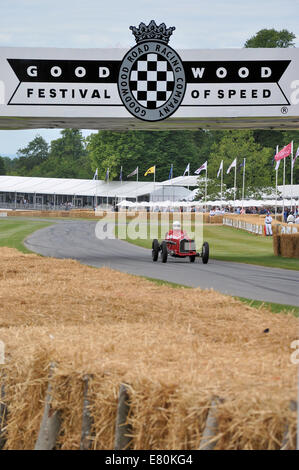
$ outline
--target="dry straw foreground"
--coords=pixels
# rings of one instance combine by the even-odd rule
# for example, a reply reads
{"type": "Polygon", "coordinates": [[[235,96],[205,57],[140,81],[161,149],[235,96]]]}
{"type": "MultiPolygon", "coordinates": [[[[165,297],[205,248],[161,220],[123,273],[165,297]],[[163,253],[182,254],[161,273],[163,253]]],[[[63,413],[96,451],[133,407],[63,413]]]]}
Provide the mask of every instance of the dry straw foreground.
{"type": "MultiPolygon", "coordinates": [[[[0,253],[0,338],[6,345],[6,363],[2,370],[2,384],[5,379],[6,397],[9,411],[7,427],[6,449],[33,449],[36,440],[43,411],[50,361],[57,364],[53,379],[54,406],[62,412],[62,428],[58,445],[62,449],[79,449],[81,431],[84,373],[94,375],[90,385],[91,412],[93,419],[93,449],[113,449],[113,443],[119,384],[129,383],[131,406],[129,421],[132,426],[132,448],[137,449],[198,449],[212,395],[217,395],[225,400],[218,408],[219,433],[216,449],[280,449],[286,424],[289,426],[291,448],[295,448],[296,415],[288,409],[290,401],[296,399],[296,366],[290,362],[291,342],[298,337],[298,320],[291,315],[273,314],[265,310],[257,310],[216,292],[197,289],[176,289],[155,284],[140,278],[106,269],[94,269],[70,260],[58,260],[20,253],[13,249],[1,248],[0,253]]],[[[205,269],[200,263],[197,269],[205,269]]]]}

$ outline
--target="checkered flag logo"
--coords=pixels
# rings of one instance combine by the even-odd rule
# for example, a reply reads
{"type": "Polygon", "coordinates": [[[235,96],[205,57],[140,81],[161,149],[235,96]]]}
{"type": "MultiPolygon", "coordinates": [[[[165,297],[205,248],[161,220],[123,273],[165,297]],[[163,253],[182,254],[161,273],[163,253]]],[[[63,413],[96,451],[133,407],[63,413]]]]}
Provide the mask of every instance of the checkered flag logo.
{"type": "Polygon", "coordinates": [[[137,102],[148,109],[156,109],[164,105],[171,96],[174,89],[174,74],[170,64],[164,57],[156,53],[149,53],[142,56],[135,62],[131,70],[130,79],[130,89],[137,102]]]}
{"type": "Polygon", "coordinates": [[[184,66],[177,52],[168,45],[169,39],[176,27],[166,28],[164,22],[158,26],[153,19],[148,26],[141,22],[138,28],[134,27],[130,27],[135,37],[137,44],[128,51],[121,62],[118,79],[118,87],[119,95],[125,108],[135,117],[144,121],[159,121],[167,118],[174,114],[181,104],[183,100],[186,88],[186,80],[184,66]]]}

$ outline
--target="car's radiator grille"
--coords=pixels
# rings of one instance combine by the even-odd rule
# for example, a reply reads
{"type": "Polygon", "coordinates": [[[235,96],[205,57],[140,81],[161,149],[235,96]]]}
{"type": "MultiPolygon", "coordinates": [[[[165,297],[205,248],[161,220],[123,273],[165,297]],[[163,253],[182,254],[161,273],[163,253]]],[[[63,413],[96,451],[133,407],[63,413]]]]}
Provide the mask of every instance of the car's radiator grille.
{"type": "Polygon", "coordinates": [[[183,239],[180,243],[180,251],[183,252],[196,251],[195,243],[192,239],[191,241],[183,239]]]}

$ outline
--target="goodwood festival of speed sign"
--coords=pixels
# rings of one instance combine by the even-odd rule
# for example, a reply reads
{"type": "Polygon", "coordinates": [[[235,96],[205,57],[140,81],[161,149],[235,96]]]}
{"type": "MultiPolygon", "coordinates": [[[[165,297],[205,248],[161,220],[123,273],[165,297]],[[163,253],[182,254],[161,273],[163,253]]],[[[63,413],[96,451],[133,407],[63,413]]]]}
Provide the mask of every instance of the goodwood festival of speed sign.
{"type": "Polygon", "coordinates": [[[299,128],[299,52],[297,48],[277,49],[228,49],[208,50],[194,49],[177,51],[168,45],[176,27],[168,27],[163,23],[159,25],[153,20],[148,25],[140,23],[139,28],[131,25],[130,29],[135,38],[136,43],[130,50],[120,49],[0,48],[0,128],[73,127],[92,129],[120,129],[149,128],[158,129],[217,127],[229,122],[229,128],[241,128],[246,119],[252,127],[275,128],[299,128]]]}
{"type": "Polygon", "coordinates": [[[118,82],[118,88],[121,100],[128,111],[136,117],[148,121],[158,121],[171,116],[179,107],[184,97],[186,85],[184,66],[179,56],[172,48],[168,46],[168,42],[172,33],[175,28],[171,27],[167,29],[164,23],[159,26],[152,20],[148,26],[143,23],[140,24],[139,29],[132,26],[130,28],[135,36],[137,45],[130,50],[125,56],[121,64],[118,82]]]}

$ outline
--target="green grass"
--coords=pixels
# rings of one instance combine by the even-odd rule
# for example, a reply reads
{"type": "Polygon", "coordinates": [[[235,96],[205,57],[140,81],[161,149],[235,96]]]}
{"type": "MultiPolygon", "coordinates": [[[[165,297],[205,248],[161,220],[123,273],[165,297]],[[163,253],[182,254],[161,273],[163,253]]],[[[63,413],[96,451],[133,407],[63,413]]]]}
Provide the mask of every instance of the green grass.
{"type": "Polygon", "coordinates": [[[274,303],[262,301],[247,299],[249,298],[237,297],[233,297],[255,308],[259,308],[264,307],[268,309],[273,313],[290,313],[297,317],[299,317],[299,307],[288,305],[274,303]]]}
{"type": "Polygon", "coordinates": [[[299,259],[278,257],[273,254],[273,242],[272,237],[265,237],[253,234],[240,230],[229,227],[221,226],[214,227],[210,226],[204,226],[204,239],[208,241],[210,245],[211,258],[226,261],[231,261],[264,266],[289,269],[295,270],[299,270],[299,259]]]}
{"type": "Polygon", "coordinates": [[[12,218],[0,218],[0,247],[10,247],[15,248],[25,253],[30,253],[30,251],[25,247],[23,243],[26,237],[35,231],[41,228],[51,225],[51,223],[37,220],[20,220],[12,218]]]}
{"type": "Polygon", "coordinates": [[[137,277],[142,277],[147,280],[156,284],[161,285],[165,285],[169,287],[175,288],[179,288],[192,289],[192,287],[168,281],[158,279],[145,276],[139,276],[137,277]]]}
{"type": "MultiPolygon", "coordinates": [[[[224,226],[205,225],[203,231],[203,239],[209,243],[210,247],[210,258],[225,261],[237,262],[264,266],[269,267],[281,268],[295,270],[299,270],[299,259],[278,257],[273,255],[273,244],[272,237],[265,237],[253,234],[240,230],[224,226]]],[[[141,239],[133,240],[127,237],[127,241],[146,248],[151,248],[152,240],[148,239],[141,239]]]]}

